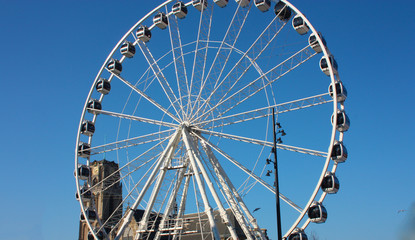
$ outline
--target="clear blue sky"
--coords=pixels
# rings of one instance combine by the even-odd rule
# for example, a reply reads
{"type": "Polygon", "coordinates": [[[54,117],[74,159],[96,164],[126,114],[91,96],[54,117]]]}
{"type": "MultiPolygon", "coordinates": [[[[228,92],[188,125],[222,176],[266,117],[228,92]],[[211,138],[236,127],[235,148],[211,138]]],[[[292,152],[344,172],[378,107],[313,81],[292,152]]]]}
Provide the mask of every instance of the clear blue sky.
{"type": "MultiPolygon", "coordinates": [[[[74,149],[79,118],[84,102],[93,79],[109,52],[122,36],[136,21],[162,1],[158,0],[114,1],[2,1],[0,10],[1,48],[0,66],[2,89],[0,96],[1,116],[0,122],[3,127],[0,140],[0,150],[2,157],[2,173],[0,178],[2,183],[0,229],[4,240],[76,239],[78,235],[79,204],[75,200],[75,182],[73,177],[74,149]]],[[[415,181],[415,141],[413,95],[415,88],[414,73],[415,37],[413,19],[415,4],[406,0],[394,3],[390,1],[316,1],[294,0],[291,2],[302,11],[319,31],[323,32],[331,50],[335,54],[342,80],[346,83],[349,93],[347,108],[352,125],[346,137],[349,154],[348,163],[341,165],[341,191],[335,196],[331,196],[329,218],[325,224],[313,226],[313,230],[323,239],[399,239],[411,211],[398,213],[399,210],[410,210],[415,201],[414,185],[415,181]]]]}

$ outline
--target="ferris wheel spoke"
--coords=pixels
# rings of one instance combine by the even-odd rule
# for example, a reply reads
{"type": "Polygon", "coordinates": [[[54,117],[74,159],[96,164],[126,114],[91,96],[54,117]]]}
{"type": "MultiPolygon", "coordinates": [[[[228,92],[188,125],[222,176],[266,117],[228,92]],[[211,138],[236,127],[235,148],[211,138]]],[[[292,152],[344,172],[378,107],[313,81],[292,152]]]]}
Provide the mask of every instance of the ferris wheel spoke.
{"type": "MultiPolygon", "coordinates": [[[[158,64],[160,60],[164,59],[164,58],[169,55],[174,53],[172,52],[175,51],[181,50],[181,54],[183,55],[183,60],[185,56],[194,53],[194,51],[187,52],[183,52],[183,48],[193,44],[197,41],[193,41],[179,46],[173,47],[175,48],[170,50],[165,53],[165,54],[155,61],[158,64]]],[[[153,73],[151,66],[150,65],[142,75],[136,85],[137,86],[145,84],[146,86],[150,85],[146,83],[149,81],[152,82],[156,77],[153,73]],[[144,81],[140,80],[143,79],[146,74],[147,76],[144,81]]],[[[161,72],[162,72],[166,69],[172,65],[176,64],[175,59],[172,60],[172,61],[168,63],[162,68],[161,67],[161,72]]],[[[188,83],[185,83],[185,84],[188,89],[188,83]]],[[[178,57],[177,60],[182,60],[182,59],[178,57]]],[[[110,78],[109,79],[113,78],[113,73],[110,78]]],[[[187,73],[185,76],[187,81],[187,73]]],[[[134,35],[134,37],[137,42],[137,39],[134,35]]],[[[177,62],[180,64],[180,61],[177,62]]],[[[176,55],[177,57],[177,53],[175,53],[176,55]]],[[[185,71],[186,69],[182,70],[185,71]]],[[[180,35],[177,36],[180,37],[180,35]]],[[[179,31],[178,29],[176,30],[179,31]]],[[[179,32],[177,33],[180,34],[179,32]]]]}
{"type": "Polygon", "coordinates": [[[174,14],[169,14],[169,30],[171,46],[171,51],[173,56],[173,60],[175,69],[177,84],[179,95],[179,99],[181,107],[182,112],[185,116],[183,117],[187,118],[186,113],[183,109],[185,105],[183,102],[184,98],[182,98],[190,93],[185,64],[182,44],[179,26],[177,18],[174,14]]]}
{"type": "Polygon", "coordinates": [[[137,41],[137,44],[145,57],[150,67],[158,81],[165,94],[176,113],[179,119],[180,117],[181,119],[181,113],[180,115],[178,109],[182,111],[183,113],[183,108],[178,101],[178,100],[167,80],[164,75],[161,69],[154,58],[146,44],[142,41],[137,41]]]}
{"type": "MultiPolygon", "coordinates": [[[[125,164],[125,165],[115,171],[114,170],[111,174],[104,178],[95,185],[97,185],[101,184],[107,180],[115,178],[115,175],[122,173],[125,175],[123,178],[136,171],[147,164],[152,161],[161,154],[158,150],[162,149],[162,144],[168,139],[164,139],[158,143],[148,149],[141,154],[125,164]],[[134,169],[132,170],[127,170],[127,172],[125,172],[127,167],[129,169],[130,167],[134,169]],[[157,151],[159,153],[154,153],[157,151]]],[[[117,182],[122,181],[121,177],[117,182]]]]}
{"type": "Polygon", "coordinates": [[[202,116],[207,114],[212,111],[220,107],[225,110],[218,114],[219,117],[224,115],[226,113],[264,89],[285,75],[301,65],[310,59],[318,53],[310,50],[309,45],[308,45],[302,49],[279,64],[267,72],[265,74],[250,82],[245,86],[240,89],[227,98],[222,100],[212,108],[204,114],[202,116]],[[263,82],[264,78],[268,78],[268,82],[263,82]]]}
{"type": "MultiPolygon", "coordinates": [[[[117,217],[113,215],[118,211],[118,209],[122,208],[123,204],[132,197],[133,192],[139,192],[138,189],[140,184],[146,179],[147,179],[147,176],[156,163],[155,161],[152,165],[143,175],[135,184],[131,189],[132,190],[128,190],[128,194],[125,196],[121,202],[116,208],[113,212],[110,217],[108,217],[107,221],[103,224],[102,225],[99,230],[103,230],[101,229],[104,228],[106,224],[110,224],[112,227],[112,229],[110,233],[113,234],[113,231],[117,229],[118,229],[118,227],[122,222],[118,220],[118,218],[118,216],[115,224],[111,224],[109,220],[113,217],[117,217]]],[[[124,219],[125,213],[120,219],[124,219]]]]}
{"type": "MultiPolygon", "coordinates": [[[[221,81],[216,82],[213,90],[210,94],[205,103],[211,102],[216,103],[220,102],[226,96],[249,69],[252,65],[254,61],[260,57],[262,53],[266,50],[270,43],[276,38],[279,33],[285,26],[286,22],[279,24],[278,15],[273,18],[273,19],[248,49],[241,57],[238,61],[221,81]]],[[[202,115],[196,118],[196,120],[204,116],[206,114],[202,114],[202,115]]]]}
{"type": "MultiPolygon", "coordinates": [[[[195,136],[202,140],[203,141],[210,147],[220,154],[233,164],[239,168],[252,178],[254,179],[262,185],[267,189],[273,193],[276,194],[274,187],[265,182],[264,180],[256,175],[247,168],[234,159],[221,149],[207,140],[203,137],[195,134],[195,136]]],[[[296,210],[301,213],[302,209],[288,198],[281,193],[280,194],[280,198],[285,202],[296,210]]]]}
{"type": "Polygon", "coordinates": [[[115,214],[119,214],[118,211],[120,207],[122,207],[125,202],[138,187],[141,182],[145,179],[149,172],[154,166],[157,163],[153,160],[161,155],[161,153],[158,149],[164,141],[162,141],[149,149],[140,155],[112,173],[104,178],[100,181],[96,183],[86,191],[82,194],[85,194],[90,191],[95,193],[100,192],[105,192],[113,186],[118,183],[122,181],[136,171],[141,168],[154,161],[152,165],[147,170],[131,189],[121,202],[103,224],[101,224],[100,230],[106,226],[106,224],[115,225],[119,224],[118,220],[114,223],[113,216],[116,220],[120,216],[114,216],[115,214]],[[149,156],[154,151],[158,152],[157,154],[149,156]],[[133,166],[133,163],[138,164],[138,166],[133,166]],[[129,171],[130,167],[134,167],[135,168],[129,171]],[[125,168],[129,168],[127,172],[125,172],[125,168]],[[122,178],[118,177],[122,172],[122,178]],[[101,188],[96,186],[103,186],[102,190],[101,188]],[[149,158],[142,159],[147,156],[149,158]],[[136,162],[140,159],[140,163],[136,162]]]}
{"type": "Polygon", "coordinates": [[[180,123],[181,121],[166,109],[163,107],[158,103],[147,95],[142,91],[137,88],[128,81],[126,80],[122,77],[118,75],[115,75],[116,77],[129,87],[136,92],[145,99],[155,106],[160,110],[173,119],[177,122],[180,123]]]}
{"type": "MultiPolygon", "coordinates": [[[[132,163],[128,165],[130,165],[132,169],[130,171],[130,169],[119,171],[122,173],[123,177],[120,178],[118,182],[130,177],[132,174],[144,167],[155,159],[160,156],[160,154],[156,154],[158,155],[152,156],[144,161],[143,162],[143,158],[137,158],[134,160],[130,162],[132,163]],[[137,164],[139,164],[135,162],[139,159],[140,159],[140,161],[139,165],[135,166],[137,164]]],[[[111,187],[112,187],[113,184],[112,184],[102,190],[105,191],[111,187]]],[[[155,161],[152,166],[150,166],[147,170],[147,174],[144,175],[147,175],[149,170],[149,168],[150,170],[155,163],[155,161]]],[[[129,189],[135,189],[135,187],[131,188],[129,189]]],[[[141,179],[139,182],[140,182],[143,180],[141,179]]]]}
{"type": "Polygon", "coordinates": [[[327,152],[320,151],[304,148],[289,145],[281,144],[277,144],[277,148],[280,149],[289,151],[294,152],[310,155],[316,156],[320,157],[325,158],[329,155],[328,154],[327,152]]]}
{"type": "MultiPolygon", "coordinates": [[[[229,134],[212,131],[203,129],[196,129],[196,131],[198,131],[206,133],[214,136],[221,137],[237,141],[254,144],[263,146],[272,147],[273,147],[273,143],[267,141],[255,139],[229,134]]],[[[327,157],[328,153],[326,152],[319,151],[315,150],[293,146],[282,144],[277,144],[277,148],[279,149],[306,154],[311,155],[322,157],[324,158],[327,157]]]]}
{"type": "MultiPolygon", "coordinates": [[[[128,177],[134,172],[138,169],[141,168],[149,163],[159,156],[161,154],[159,154],[155,156],[142,163],[134,169],[125,174],[123,174],[123,177],[119,178],[120,177],[115,177],[115,175],[120,173],[120,171],[117,171],[112,173],[107,177],[96,184],[94,185],[97,186],[101,186],[99,185],[107,186],[99,191],[100,192],[105,192],[113,186],[128,177]],[[110,177],[118,179],[116,180],[117,181],[107,182],[110,177]]],[[[142,181],[145,179],[149,172],[156,163],[157,162],[153,162],[153,163],[143,175],[128,192],[128,193],[123,199],[121,202],[102,225],[100,231],[107,224],[112,221],[114,221],[112,218],[123,205],[127,199],[129,199],[133,192],[136,191],[142,181]]],[[[93,192],[95,187],[91,187],[91,189],[93,192]]]]}
{"type": "Polygon", "coordinates": [[[191,102],[191,98],[194,91],[194,95],[198,94],[202,84],[204,75],[205,74],[206,60],[208,48],[208,42],[210,37],[210,33],[212,20],[213,4],[208,4],[207,8],[206,6],[201,8],[197,38],[195,50],[193,62],[191,80],[190,79],[189,98],[186,112],[189,116],[192,107],[191,102]]]}
{"type": "Polygon", "coordinates": [[[153,142],[160,141],[164,140],[170,137],[174,129],[170,129],[162,131],[161,131],[148,134],[141,136],[125,139],[118,141],[97,146],[93,147],[92,146],[89,150],[91,151],[91,155],[94,155],[126,148],[153,142]]]}
{"type": "Polygon", "coordinates": [[[313,96],[291,101],[270,106],[256,109],[227,116],[212,119],[195,124],[201,127],[210,124],[215,126],[208,128],[215,128],[253,120],[270,116],[272,115],[271,111],[272,107],[276,109],[276,114],[280,114],[298,110],[320,105],[328,103],[333,102],[333,100],[328,93],[324,93],[313,96]],[[213,125],[216,123],[220,123],[217,125],[213,125]]]}
{"type": "Polygon", "coordinates": [[[170,127],[172,128],[176,128],[179,126],[176,124],[170,123],[162,121],[150,119],[142,117],[135,116],[131,115],[113,112],[103,110],[89,109],[90,108],[86,109],[97,114],[102,114],[115,117],[132,120],[140,122],[148,123],[160,126],[170,127]]]}
{"type": "Polygon", "coordinates": [[[250,11],[251,7],[247,7],[243,8],[239,4],[233,16],[232,20],[218,49],[204,81],[202,81],[202,87],[201,87],[195,103],[193,104],[190,116],[196,107],[197,109],[197,104],[203,94],[209,94],[210,90],[213,90],[213,86],[217,84],[212,84],[219,80],[224,70],[230,56],[242,30],[246,19],[250,11]]]}

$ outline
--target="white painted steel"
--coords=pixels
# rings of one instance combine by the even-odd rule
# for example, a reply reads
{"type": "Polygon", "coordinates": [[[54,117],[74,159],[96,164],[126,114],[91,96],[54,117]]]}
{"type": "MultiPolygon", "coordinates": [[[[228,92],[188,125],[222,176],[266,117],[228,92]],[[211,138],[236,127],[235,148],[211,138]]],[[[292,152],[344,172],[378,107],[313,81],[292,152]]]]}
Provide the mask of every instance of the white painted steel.
{"type": "Polygon", "coordinates": [[[332,102],[333,101],[326,92],[325,93],[310,97],[309,97],[274,105],[243,112],[237,114],[229,115],[225,117],[220,117],[213,119],[197,123],[196,126],[204,126],[211,123],[221,122],[223,123],[216,124],[214,128],[252,120],[265,117],[268,117],[272,115],[270,111],[272,108],[276,108],[276,114],[280,114],[288,112],[302,109],[319,105],[332,102]]]}
{"type": "Polygon", "coordinates": [[[141,96],[147,100],[158,108],[173,119],[179,123],[181,122],[179,119],[158,103],[142,91],[138,89],[133,85],[122,77],[118,75],[115,76],[141,96]]]}
{"type": "MultiPolygon", "coordinates": [[[[176,150],[180,136],[181,135],[177,134],[178,136],[171,139],[173,140],[170,149],[168,145],[168,152],[164,157],[164,159],[160,159],[161,166],[160,169],[157,180],[154,187],[148,202],[144,213],[139,223],[139,227],[138,228],[137,233],[134,239],[138,240],[142,238],[141,235],[148,227],[148,221],[149,217],[154,205],[157,195],[159,194],[162,183],[168,170],[168,166],[170,162],[173,157],[174,151],[176,150]]],[[[133,207],[133,209],[137,209],[134,206],[133,207]]],[[[155,168],[156,171],[159,168],[155,168]]],[[[123,232],[119,232],[118,234],[122,233],[123,232]]]]}
{"type": "Polygon", "coordinates": [[[207,214],[212,234],[213,234],[215,240],[216,239],[220,239],[219,233],[214,220],[213,214],[213,210],[210,204],[206,194],[205,188],[200,176],[198,167],[197,166],[195,158],[196,158],[193,144],[191,144],[191,140],[188,138],[190,137],[186,129],[185,128],[181,131],[183,131],[183,140],[186,146],[188,156],[190,161],[190,165],[192,168],[199,190],[201,194],[205,209],[205,213],[207,214]]]}
{"type": "MultiPolygon", "coordinates": [[[[226,89],[224,94],[222,96],[217,102],[221,102],[223,98],[225,98],[230,90],[240,78],[235,78],[236,75],[238,77],[239,73],[234,71],[242,71],[241,75],[242,74],[246,73],[249,68],[252,64],[251,59],[256,60],[263,52],[267,48],[269,44],[278,34],[270,34],[268,33],[277,29],[276,32],[277,33],[286,25],[285,23],[278,27],[277,20],[277,15],[271,22],[262,32],[234,66],[224,78],[219,83],[219,78],[215,84],[214,89],[210,94],[207,99],[205,103],[199,108],[199,110],[203,108],[205,104],[208,104],[214,96],[220,87],[224,87],[226,89]],[[224,81],[230,77],[236,79],[234,84],[231,86],[223,86],[224,81]],[[245,61],[250,61],[248,68],[244,68],[241,66],[245,61]],[[263,39],[267,37],[271,39],[263,39]],[[254,56],[250,56],[251,53],[254,56]],[[265,41],[265,43],[262,42],[265,41]]],[[[209,111],[205,112],[193,120],[196,121],[212,112],[215,109],[210,109],[209,111]]],[[[216,108],[220,105],[218,104],[214,107],[216,108]]]]}
{"type": "Polygon", "coordinates": [[[241,197],[224,170],[221,166],[220,162],[218,161],[210,147],[204,139],[201,142],[202,145],[209,158],[211,165],[214,169],[221,183],[226,195],[228,196],[228,200],[234,213],[236,218],[248,239],[251,239],[251,231],[255,231],[256,235],[260,235],[261,239],[265,239],[264,233],[260,229],[255,218],[252,215],[241,197]],[[242,211],[247,214],[247,219],[242,215],[242,211]],[[251,223],[254,228],[247,228],[251,223]]]}
{"type": "MultiPolygon", "coordinates": [[[[238,141],[243,142],[265,146],[272,147],[274,143],[266,141],[250,138],[223,133],[213,131],[209,130],[201,129],[196,128],[196,131],[206,133],[210,135],[221,137],[238,141]]],[[[326,152],[325,152],[314,150],[304,148],[282,144],[277,144],[277,148],[280,149],[311,155],[322,157],[326,157],[328,156],[326,152]]]]}
{"type": "MultiPolygon", "coordinates": [[[[202,174],[204,180],[210,191],[219,210],[222,220],[225,224],[233,239],[238,239],[237,235],[235,231],[235,226],[233,226],[220,199],[206,170],[203,164],[202,163],[200,154],[197,148],[193,147],[195,146],[197,142],[193,140],[189,145],[193,148],[192,151],[195,155],[195,159],[196,163],[202,174]]],[[[191,138],[187,129],[184,129],[185,134],[187,139],[190,140],[191,138]]]]}
{"type": "MultiPolygon", "coordinates": [[[[266,239],[255,219],[232,183],[232,176],[228,176],[213,153],[212,149],[246,173],[247,177],[251,178],[275,194],[275,189],[252,171],[233,158],[224,150],[210,142],[201,134],[272,148],[272,142],[242,136],[213,130],[244,122],[249,123],[257,119],[270,118],[270,109],[277,108],[277,114],[286,113],[329,103],[333,103],[333,113],[344,109],[344,101],[338,102],[335,82],[341,81],[338,74],[328,60],[328,71],[333,89],[333,98],[326,94],[315,95],[277,104],[269,104],[267,90],[275,82],[310,59],[317,54],[307,45],[270,69],[264,72],[257,61],[285,26],[287,22],[281,22],[277,15],[249,47],[245,52],[235,47],[247,19],[253,1],[240,1],[241,5],[237,5],[231,22],[222,40],[218,41],[211,40],[213,9],[221,10],[210,0],[206,8],[200,8],[197,38],[194,42],[183,44],[179,24],[178,20],[172,12],[168,12],[167,7],[176,1],[170,0],[161,4],[137,22],[121,39],[110,53],[98,73],[86,99],[81,117],[75,146],[81,142],[80,128],[88,112],[87,104],[94,91],[95,85],[106,68],[106,64],[114,55],[124,41],[131,35],[135,40],[134,45],[138,46],[149,66],[146,72],[154,75],[146,78],[145,83],[149,87],[154,80],[159,83],[160,91],[169,100],[169,106],[165,106],[119,74],[111,74],[107,78],[110,83],[114,76],[142,98],[159,110],[159,115],[166,115],[176,123],[171,123],[169,119],[161,120],[104,110],[93,110],[94,113],[159,126],[158,132],[136,136],[106,144],[94,146],[92,141],[93,135],[89,133],[87,143],[91,145],[91,155],[120,150],[150,143],[157,143],[99,183],[103,183],[116,173],[127,172],[120,179],[107,187],[130,178],[132,173],[144,166],[149,166],[153,159],[158,158],[148,169],[145,174],[133,184],[117,209],[122,207],[128,197],[134,192],[138,194],[132,207],[126,211],[111,233],[104,232],[107,238],[110,234],[116,234],[115,240],[122,239],[124,231],[131,221],[134,212],[143,201],[147,205],[135,238],[140,240],[149,223],[149,217],[165,182],[171,181],[166,176],[179,152],[185,151],[185,158],[180,160],[184,165],[179,167],[178,178],[172,182],[161,206],[166,206],[161,222],[163,226],[175,203],[177,196],[181,199],[172,231],[175,239],[184,233],[182,227],[190,180],[196,181],[192,186],[200,193],[214,239],[220,239],[214,218],[211,203],[215,204],[233,239],[238,238],[222,203],[227,202],[237,220],[248,239],[266,239]],[[169,21],[169,38],[171,50],[157,60],[147,44],[137,39],[133,32],[148,19],[164,7],[169,21]],[[267,96],[268,106],[254,108],[227,115],[227,113],[263,91],[267,96]],[[177,95],[163,72],[170,64],[174,64],[177,87],[177,95]],[[245,76],[252,65],[260,75],[240,88],[235,89],[240,80],[245,76]],[[187,75],[184,56],[194,54],[191,76],[187,75]],[[225,68],[233,51],[241,55],[230,71],[225,68]],[[217,49],[212,65],[206,66],[208,49],[217,49]],[[167,65],[159,65],[159,60],[170,54],[174,59],[167,65]],[[192,44],[196,45],[194,50],[186,52],[182,49],[192,44]],[[216,193],[218,188],[223,191],[224,200],[216,193]],[[153,151],[160,151],[154,157],[148,154],[153,151]],[[146,192],[151,189],[151,195],[145,200],[146,192]],[[209,200],[208,193],[213,195],[214,201],[209,200]],[[217,179],[217,187],[210,177],[217,179]],[[212,89],[208,95],[204,89],[212,89]],[[169,139],[167,146],[161,145],[169,139]],[[202,158],[205,153],[208,160],[202,158]],[[199,144],[203,149],[203,153],[199,148],[199,144]]],[[[337,171],[337,163],[330,161],[332,147],[336,140],[343,141],[344,133],[337,131],[333,124],[327,152],[282,144],[277,145],[278,149],[296,152],[325,158],[325,162],[315,188],[308,201],[302,208],[280,193],[279,197],[300,214],[285,234],[285,238],[302,223],[301,229],[305,229],[311,221],[304,217],[313,201],[323,202],[327,194],[323,192],[317,200],[321,183],[330,165],[332,174],[337,171]]],[[[324,44],[320,36],[306,17],[288,1],[282,0],[293,12],[293,16],[300,16],[308,26],[311,33],[316,35],[323,54],[327,59],[331,54],[324,44]]],[[[82,213],[86,219],[86,211],[88,207],[96,211],[93,198],[90,206],[86,205],[80,190],[82,180],[92,190],[91,179],[83,180],[75,170],[76,185],[82,213]]],[[[75,169],[81,164],[90,165],[90,157],[82,159],[75,148],[75,169]]],[[[104,223],[98,217],[99,230],[103,230],[103,226],[109,222],[115,213],[104,223]]],[[[163,235],[161,228],[156,232],[156,240],[163,235]]],[[[91,123],[97,122],[97,115],[93,115],[91,123]]],[[[333,114],[333,121],[337,123],[337,114],[333,114]]],[[[90,221],[86,221],[89,228],[94,229],[90,221]]],[[[122,65],[126,57],[122,56],[119,61],[122,65]]],[[[148,29],[156,31],[154,23],[148,29]]],[[[96,100],[103,101],[104,93],[96,100]]],[[[193,5],[190,0],[185,6],[193,5]]],[[[161,207],[156,213],[161,215],[161,207]]]]}
{"type": "MultiPolygon", "coordinates": [[[[132,206],[131,209],[136,210],[141,201],[144,196],[144,195],[149,188],[152,183],[153,180],[159,172],[159,169],[162,164],[165,163],[165,159],[169,157],[168,155],[173,147],[173,146],[177,146],[177,143],[179,140],[181,133],[180,129],[179,129],[170,140],[168,145],[161,156],[148,179],[145,185],[140,193],[138,197],[132,206]]],[[[133,215],[134,211],[131,210],[126,213],[121,226],[117,233],[115,240],[119,240],[122,235],[125,228],[130,222],[133,215]]]]}
{"type": "Polygon", "coordinates": [[[179,99],[182,110],[183,116],[186,121],[188,120],[187,111],[183,109],[183,105],[184,106],[182,97],[190,94],[190,92],[185,63],[182,43],[180,35],[180,31],[177,19],[173,15],[169,15],[169,31],[171,46],[173,57],[177,83],[178,89],[179,99]]]}
{"type": "MultiPolygon", "coordinates": [[[[222,150],[216,146],[215,146],[209,142],[205,139],[204,140],[208,145],[227,159],[242,170],[243,171],[262,185],[270,191],[274,193],[275,195],[275,189],[258,176],[257,176],[244,166],[227,154],[222,150]]],[[[283,200],[297,211],[301,212],[302,209],[297,205],[290,200],[281,193],[280,194],[280,198],[283,200]]]]}
{"type": "MultiPolygon", "coordinates": [[[[213,61],[209,69],[205,79],[202,83],[202,86],[197,97],[196,102],[198,102],[202,96],[202,90],[207,87],[208,81],[209,80],[215,81],[215,79],[220,79],[225,67],[228,60],[238,38],[242,30],[250,10],[250,8],[242,8],[238,6],[236,11],[222,41],[213,61]],[[219,60],[220,58],[225,61],[222,63],[220,63],[219,60]],[[230,49],[224,47],[226,46],[230,46],[230,49]],[[219,70],[219,73],[216,71],[219,70]],[[223,52],[226,50],[227,52],[223,52]]],[[[194,104],[191,109],[191,113],[195,111],[196,104],[194,104]]]]}

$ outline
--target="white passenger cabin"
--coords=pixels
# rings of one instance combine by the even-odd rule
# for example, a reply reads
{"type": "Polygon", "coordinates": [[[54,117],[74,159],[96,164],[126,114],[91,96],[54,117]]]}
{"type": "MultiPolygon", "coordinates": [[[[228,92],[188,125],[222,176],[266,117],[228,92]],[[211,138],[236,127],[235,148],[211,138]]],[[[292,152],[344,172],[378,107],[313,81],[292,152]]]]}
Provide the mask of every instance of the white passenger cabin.
{"type": "Polygon", "coordinates": [[[255,0],[255,4],[258,9],[263,12],[264,12],[268,11],[271,5],[271,1],[269,0],[255,0]]]}
{"type": "Polygon", "coordinates": [[[165,14],[161,12],[160,12],[156,14],[153,19],[154,24],[161,29],[166,29],[168,25],[168,19],[166,15],[167,14],[165,14]]]}
{"type": "Polygon", "coordinates": [[[180,19],[181,19],[185,18],[188,12],[187,8],[184,3],[180,1],[180,2],[175,3],[172,8],[172,11],[175,16],[180,19]]]}
{"type": "Polygon", "coordinates": [[[309,30],[309,28],[305,21],[304,20],[300,15],[296,15],[293,19],[292,24],[293,28],[301,35],[302,35],[306,34],[309,30]]]}

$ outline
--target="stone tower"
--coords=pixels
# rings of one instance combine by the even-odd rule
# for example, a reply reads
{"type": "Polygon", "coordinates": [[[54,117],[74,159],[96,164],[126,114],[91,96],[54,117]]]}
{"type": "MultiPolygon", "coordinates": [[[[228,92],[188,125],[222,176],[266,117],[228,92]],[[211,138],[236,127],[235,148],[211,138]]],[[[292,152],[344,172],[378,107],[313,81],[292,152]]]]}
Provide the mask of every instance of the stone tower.
{"type": "MultiPolygon", "coordinates": [[[[106,223],[106,232],[109,233],[114,225],[119,221],[122,216],[122,206],[120,206],[122,201],[122,186],[120,182],[120,175],[118,171],[118,163],[105,160],[95,161],[90,164],[91,182],[94,204],[96,212],[102,223],[106,222],[111,215],[111,221],[106,223]]],[[[79,240],[88,240],[88,234],[89,230],[85,221],[80,221],[79,236],[79,240]]],[[[97,220],[90,224],[97,227],[98,225],[97,220]]],[[[111,235],[110,239],[114,239],[111,235]]]]}

